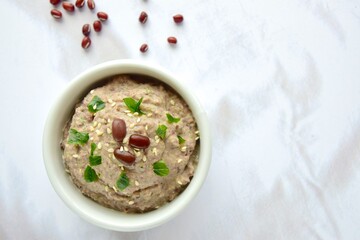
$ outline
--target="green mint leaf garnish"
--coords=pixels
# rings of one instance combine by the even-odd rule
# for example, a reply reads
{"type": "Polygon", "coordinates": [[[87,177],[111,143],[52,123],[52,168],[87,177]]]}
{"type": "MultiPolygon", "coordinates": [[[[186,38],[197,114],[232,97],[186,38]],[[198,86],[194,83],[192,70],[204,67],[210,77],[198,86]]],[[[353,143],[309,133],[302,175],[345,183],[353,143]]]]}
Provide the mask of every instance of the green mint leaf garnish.
{"type": "Polygon", "coordinates": [[[138,101],[137,101],[132,98],[124,98],[123,100],[125,104],[132,113],[138,112],[139,114],[143,114],[145,113],[140,110],[140,106],[143,100],[143,98],[142,98],[138,101]]]}
{"type": "Polygon", "coordinates": [[[184,143],[185,143],[186,140],[181,137],[180,135],[177,135],[178,140],[180,145],[184,143]]]}
{"type": "Polygon", "coordinates": [[[166,115],[169,123],[176,123],[180,121],[180,118],[176,118],[171,115],[172,114],[167,113],[166,115]]]}
{"type": "Polygon", "coordinates": [[[156,162],[153,165],[153,169],[154,173],[160,176],[167,176],[169,173],[169,169],[163,160],[160,160],[156,162]]]}
{"type": "Polygon", "coordinates": [[[95,170],[89,166],[87,166],[84,172],[84,178],[86,182],[93,182],[98,180],[98,176],[95,170]]]}
{"type": "Polygon", "coordinates": [[[161,139],[165,139],[166,135],[167,127],[164,125],[159,125],[156,131],[156,133],[161,139]]]}
{"type": "Polygon", "coordinates": [[[88,108],[89,112],[94,113],[99,111],[105,108],[105,104],[98,96],[94,96],[93,98],[88,105],[88,108]]]}
{"type": "Polygon", "coordinates": [[[91,151],[90,156],[92,156],[94,152],[97,147],[98,146],[94,143],[91,143],[91,151]]]}
{"type": "Polygon", "coordinates": [[[116,186],[122,191],[129,186],[129,179],[126,174],[125,171],[122,171],[122,172],[119,177],[119,178],[116,183],[116,186]]]}
{"type": "Polygon", "coordinates": [[[91,150],[90,154],[89,159],[90,166],[94,166],[99,165],[102,163],[102,157],[100,156],[94,155],[94,152],[97,147],[98,146],[94,143],[91,143],[91,150]]]}
{"type": "Polygon", "coordinates": [[[84,145],[89,139],[89,134],[84,132],[79,132],[75,129],[70,129],[68,140],[68,143],[73,144],[77,144],[84,145]]]}
{"type": "Polygon", "coordinates": [[[90,166],[94,166],[99,165],[102,163],[102,158],[101,156],[97,156],[91,155],[93,156],[89,156],[89,160],[90,166]]]}

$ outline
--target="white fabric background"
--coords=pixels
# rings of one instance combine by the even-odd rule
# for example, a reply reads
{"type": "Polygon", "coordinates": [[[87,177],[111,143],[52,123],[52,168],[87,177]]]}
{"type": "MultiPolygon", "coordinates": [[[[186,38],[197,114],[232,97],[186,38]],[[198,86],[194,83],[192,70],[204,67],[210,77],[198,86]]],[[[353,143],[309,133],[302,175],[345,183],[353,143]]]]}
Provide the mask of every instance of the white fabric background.
{"type": "Polygon", "coordinates": [[[80,47],[82,25],[97,18],[86,8],[72,15],[65,13],[62,22],[55,21],[49,13],[52,8],[48,1],[2,0],[0,11],[1,132],[0,137],[0,239],[240,239],[359,239],[360,235],[360,31],[360,0],[225,0],[165,0],[96,0],[96,10],[108,11],[110,19],[100,34],[91,33],[93,43],[88,52],[80,47]],[[133,233],[120,233],[99,228],[84,221],[67,208],[52,189],[43,165],[41,143],[43,126],[49,109],[58,93],[78,74],[89,67],[107,60],[124,58],[139,59],[156,62],[172,71],[194,90],[207,111],[211,122],[213,138],[213,161],[208,177],[201,191],[187,209],[169,223],[151,230],[133,233]],[[182,13],[185,18],[184,24],[178,27],[171,21],[174,13],[182,13]],[[148,11],[149,19],[144,27],[136,19],[142,10],[148,11]],[[169,35],[177,35],[179,44],[173,48],[168,46],[166,39],[169,35]],[[142,55],[138,49],[143,42],[148,42],[150,51],[142,55]]]}

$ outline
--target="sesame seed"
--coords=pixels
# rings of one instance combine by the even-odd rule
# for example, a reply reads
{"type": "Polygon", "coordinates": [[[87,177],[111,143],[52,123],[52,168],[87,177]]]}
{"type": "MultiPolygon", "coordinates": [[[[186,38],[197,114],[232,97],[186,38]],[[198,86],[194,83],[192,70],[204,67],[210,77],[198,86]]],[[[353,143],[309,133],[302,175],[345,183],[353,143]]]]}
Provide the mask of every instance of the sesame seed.
{"type": "Polygon", "coordinates": [[[150,117],[152,116],[152,113],[148,113],[147,116],[150,117]]]}
{"type": "Polygon", "coordinates": [[[90,129],[89,127],[90,131],[94,131],[95,130],[94,127],[90,126],[90,129]]]}
{"type": "Polygon", "coordinates": [[[139,182],[135,180],[135,185],[138,186],[139,186],[139,182]]]}
{"type": "Polygon", "coordinates": [[[120,167],[122,171],[124,171],[124,167],[122,166],[120,167]]]}
{"type": "Polygon", "coordinates": [[[99,122],[95,121],[93,123],[93,127],[96,127],[98,123],[99,122]]]}
{"type": "Polygon", "coordinates": [[[147,159],[146,155],[145,156],[144,154],[142,159],[145,163],[147,160],[147,159]]]}
{"type": "Polygon", "coordinates": [[[99,130],[96,130],[96,134],[99,136],[103,135],[103,132],[99,130]]]}
{"type": "Polygon", "coordinates": [[[80,167],[79,172],[80,173],[82,173],[82,169],[80,167]]]}
{"type": "Polygon", "coordinates": [[[100,141],[97,146],[97,147],[100,151],[102,148],[102,143],[100,141]]]}
{"type": "Polygon", "coordinates": [[[153,148],[152,151],[153,152],[156,157],[157,155],[157,148],[153,148]]]}
{"type": "Polygon", "coordinates": [[[108,154],[108,157],[111,158],[112,158],[113,155],[112,154],[108,154]]]}
{"type": "Polygon", "coordinates": [[[142,154],[138,151],[134,151],[136,156],[137,156],[137,157],[141,155],[142,154]]]}
{"type": "Polygon", "coordinates": [[[135,124],[133,123],[129,125],[129,128],[134,128],[135,124]]]}
{"type": "Polygon", "coordinates": [[[155,140],[157,144],[161,141],[160,140],[159,138],[155,140]]]}
{"type": "Polygon", "coordinates": [[[107,151],[110,153],[113,153],[114,151],[114,149],[113,148],[109,148],[107,151]]]}
{"type": "Polygon", "coordinates": [[[179,180],[176,182],[180,185],[182,185],[182,182],[179,180]]]}
{"type": "Polygon", "coordinates": [[[109,128],[107,128],[107,133],[110,134],[111,134],[111,129],[109,128]]]}
{"type": "Polygon", "coordinates": [[[79,155],[77,154],[71,155],[75,158],[79,158],[79,155]]]}
{"type": "Polygon", "coordinates": [[[197,136],[195,139],[196,140],[198,140],[200,137],[197,136]]]}
{"type": "Polygon", "coordinates": [[[67,169],[65,169],[65,172],[69,173],[71,172],[67,169]]]}
{"type": "Polygon", "coordinates": [[[111,105],[111,107],[114,107],[116,104],[114,101],[111,105]]]}
{"type": "Polygon", "coordinates": [[[148,125],[145,125],[145,129],[147,132],[148,129],[148,125]]]}
{"type": "Polygon", "coordinates": [[[125,145],[124,147],[124,150],[127,151],[128,151],[128,149],[125,145]]]}
{"type": "Polygon", "coordinates": [[[129,110],[124,110],[125,113],[131,113],[131,111],[129,110]]]}
{"type": "Polygon", "coordinates": [[[134,201],[129,201],[128,203],[129,205],[133,205],[134,203],[134,201]]]}
{"type": "Polygon", "coordinates": [[[127,113],[127,116],[131,117],[133,115],[131,113],[127,113]]]}
{"type": "Polygon", "coordinates": [[[135,115],[133,116],[139,116],[139,113],[137,112],[132,113],[135,115]]]}
{"type": "Polygon", "coordinates": [[[178,159],[178,163],[179,163],[183,161],[182,159],[178,159]]]}
{"type": "Polygon", "coordinates": [[[172,105],[176,105],[175,104],[174,100],[170,100],[170,104],[172,105]]]}
{"type": "Polygon", "coordinates": [[[100,128],[101,128],[102,124],[100,123],[99,122],[97,127],[100,128]]]}
{"type": "Polygon", "coordinates": [[[154,139],[155,139],[155,141],[160,139],[158,135],[156,135],[154,139]]]}
{"type": "Polygon", "coordinates": [[[116,160],[116,158],[113,154],[112,156],[112,159],[115,160],[116,160]]]}
{"type": "Polygon", "coordinates": [[[181,148],[181,151],[184,152],[186,151],[187,147],[185,146],[181,148]]]}
{"type": "Polygon", "coordinates": [[[108,118],[107,121],[109,124],[111,122],[110,118],[108,118]]]}
{"type": "Polygon", "coordinates": [[[196,135],[200,133],[199,132],[198,130],[196,131],[195,132],[196,135]]]}
{"type": "Polygon", "coordinates": [[[109,104],[110,103],[113,103],[113,100],[112,99],[108,99],[109,104]]]}
{"type": "Polygon", "coordinates": [[[115,192],[118,192],[115,186],[112,187],[115,192]]]}
{"type": "Polygon", "coordinates": [[[123,151],[124,149],[122,145],[120,148],[120,151],[123,151]]]}
{"type": "Polygon", "coordinates": [[[137,123],[139,123],[141,119],[139,118],[137,118],[137,123]]]}
{"type": "Polygon", "coordinates": [[[93,108],[95,111],[97,107],[96,103],[93,107],[93,108]]]}
{"type": "Polygon", "coordinates": [[[109,187],[107,186],[105,186],[105,191],[108,192],[109,191],[109,187]]]}
{"type": "Polygon", "coordinates": [[[93,140],[95,139],[92,137],[90,137],[91,142],[93,140]]]}
{"type": "Polygon", "coordinates": [[[92,90],[91,89],[90,94],[93,94],[94,92],[94,90],[92,90]]]}

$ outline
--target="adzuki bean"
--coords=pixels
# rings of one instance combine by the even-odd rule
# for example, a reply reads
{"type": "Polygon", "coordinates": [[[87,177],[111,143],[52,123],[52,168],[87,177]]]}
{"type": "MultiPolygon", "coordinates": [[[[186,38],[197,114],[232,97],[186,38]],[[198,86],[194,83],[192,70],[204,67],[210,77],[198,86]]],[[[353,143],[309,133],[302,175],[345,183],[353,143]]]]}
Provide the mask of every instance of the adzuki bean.
{"type": "Polygon", "coordinates": [[[51,9],[51,14],[54,18],[58,19],[62,18],[62,14],[61,11],[57,10],[58,9],[53,9],[52,11],[51,9]]]}
{"type": "Polygon", "coordinates": [[[168,37],[167,42],[168,40],[168,43],[172,44],[176,44],[177,43],[177,39],[174,37],[168,37]]]}
{"type": "Polygon", "coordinates": [[[95,22],[94,20],[93,27],[95,32],[100,32],[102,28],[102,24],[101,21],[97,20],[95,22]]]}
{"type": "Polygon", "coordinates": [[[106,21],[108,18],[108,14],[104,12],[98,12],[97,15],[98,19],[102,21],[106,21]]]}
{"type": "Polygon", "coordinates": [[[84,36],[88,36],[90,34],[91,30],[90,24],[84,24],[82,28],[82,32],[84,36]]]}
{"type": "Polygon", "coordinates": [[[136,158],[133,154],[127,151],[123,151],[119,149],[121,148],[118,148],[114,150],[114,154],[115,158],[119,160],[128,164],[130,164],[134,163],[134,162],[136,158]]]}
{"type": "Polygon", "coordinates": [[[89,9],[92,10],[95,8],[95,4],[94,0],[87,0],[87,4],[89,9]]]}
{"type": "Polygon", "coordinates": [[[56,5],[60,3],[61,0],[50,0],[50,2],[52,5],[56,5]]]}
{"type": "Polygon", "coordinates": [[[182,15],[181,14],[177,14],[173,16],[173,19],[175,23],[181,23],[184,19],[182,15]]]}
{"type": "Polygon", "coordinates": [[[90,47],[91,43],[91,39],[87,36],[86,35],[83,39],[81,44],[84,49],[86,49],[90,47]]]}
{"type": "Polygon", "coordinates": [[[69,2],[63,2],[62,5],[65,10],[69,12],[74,12],[75,8],[73,4],[69,2]]]}
{"type": "Polygon", "coordinates": [[[129,139],[129,145],[135,148],[144,149],[148,148],[150,144],[150,139],[146,136],[145,136],[138,134],[132,134],[129,139]]]}
{"type": "Polygon", "coordinates": [[[125,137],[127,132],[126,128],[126,124],[124,120],[117,118],[115,118],[112,123],[112,134],[115,141],[119,143],[123,143],[122,142],[125,137]]]}
{"type": "Polygon", "coordinates": [[[85,2],[85,0],[76,0],[75,5],[77,8],[82,8],[84,6],[85,2]]]}
{"type": "Polygon", "coordinates": [[[148,18],[148,14],[146,12],[143,11],[140,13],[139,20],[142,24],[145,24],[148,18]]]}
{"type": "Polygon", "coordinates": [[[148,45],[145,43],[141,45],[140,50],[141,52],[145,53],[148,49],[148,45]]]}

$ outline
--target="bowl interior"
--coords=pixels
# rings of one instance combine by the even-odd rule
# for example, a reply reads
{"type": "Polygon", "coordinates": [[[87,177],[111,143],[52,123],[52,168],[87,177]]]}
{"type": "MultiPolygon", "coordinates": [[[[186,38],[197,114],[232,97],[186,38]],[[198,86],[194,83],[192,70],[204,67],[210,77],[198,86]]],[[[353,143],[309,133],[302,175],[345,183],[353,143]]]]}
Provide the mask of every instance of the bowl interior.
{"type": "Polygon", "coordinates": [[[164,69],[153,65],[130,60],[119,60],[104,63],[96,66],[84,72],[78,76],[72,81],[58,98],[50,111],[45,125],[43,139],[43,155],[46,169],[50,180],[56,192],[69,207],[87,221],[104,228],[120,231],[136,231],[143,230],[157,226],[169,220],[175,216],[193,199],[203,183],[207,174],[211,158],[211,150],[210,133],[207,119],[204,111],[198,101],[188,88],[187,90],[183,85],[164,69]],[[181,194],[168,204],[148,213],[134,214],[127,214],[111,209],[104,207],[88,198],[83,195],[72,182],[64,168],[60,146],[60,142],[62,138],[62,130],[66,122],[70,117],[73,112],[75,104],[81,100],[91,89],[95,85],[101,80],[119,74],[139,74],[149,76],[155,78],[168,85],[181,95],[190,107],[197,123],[200,134],[201,143],[199,151],[199,162],[193,178],[187,188],[181,194]]]}

